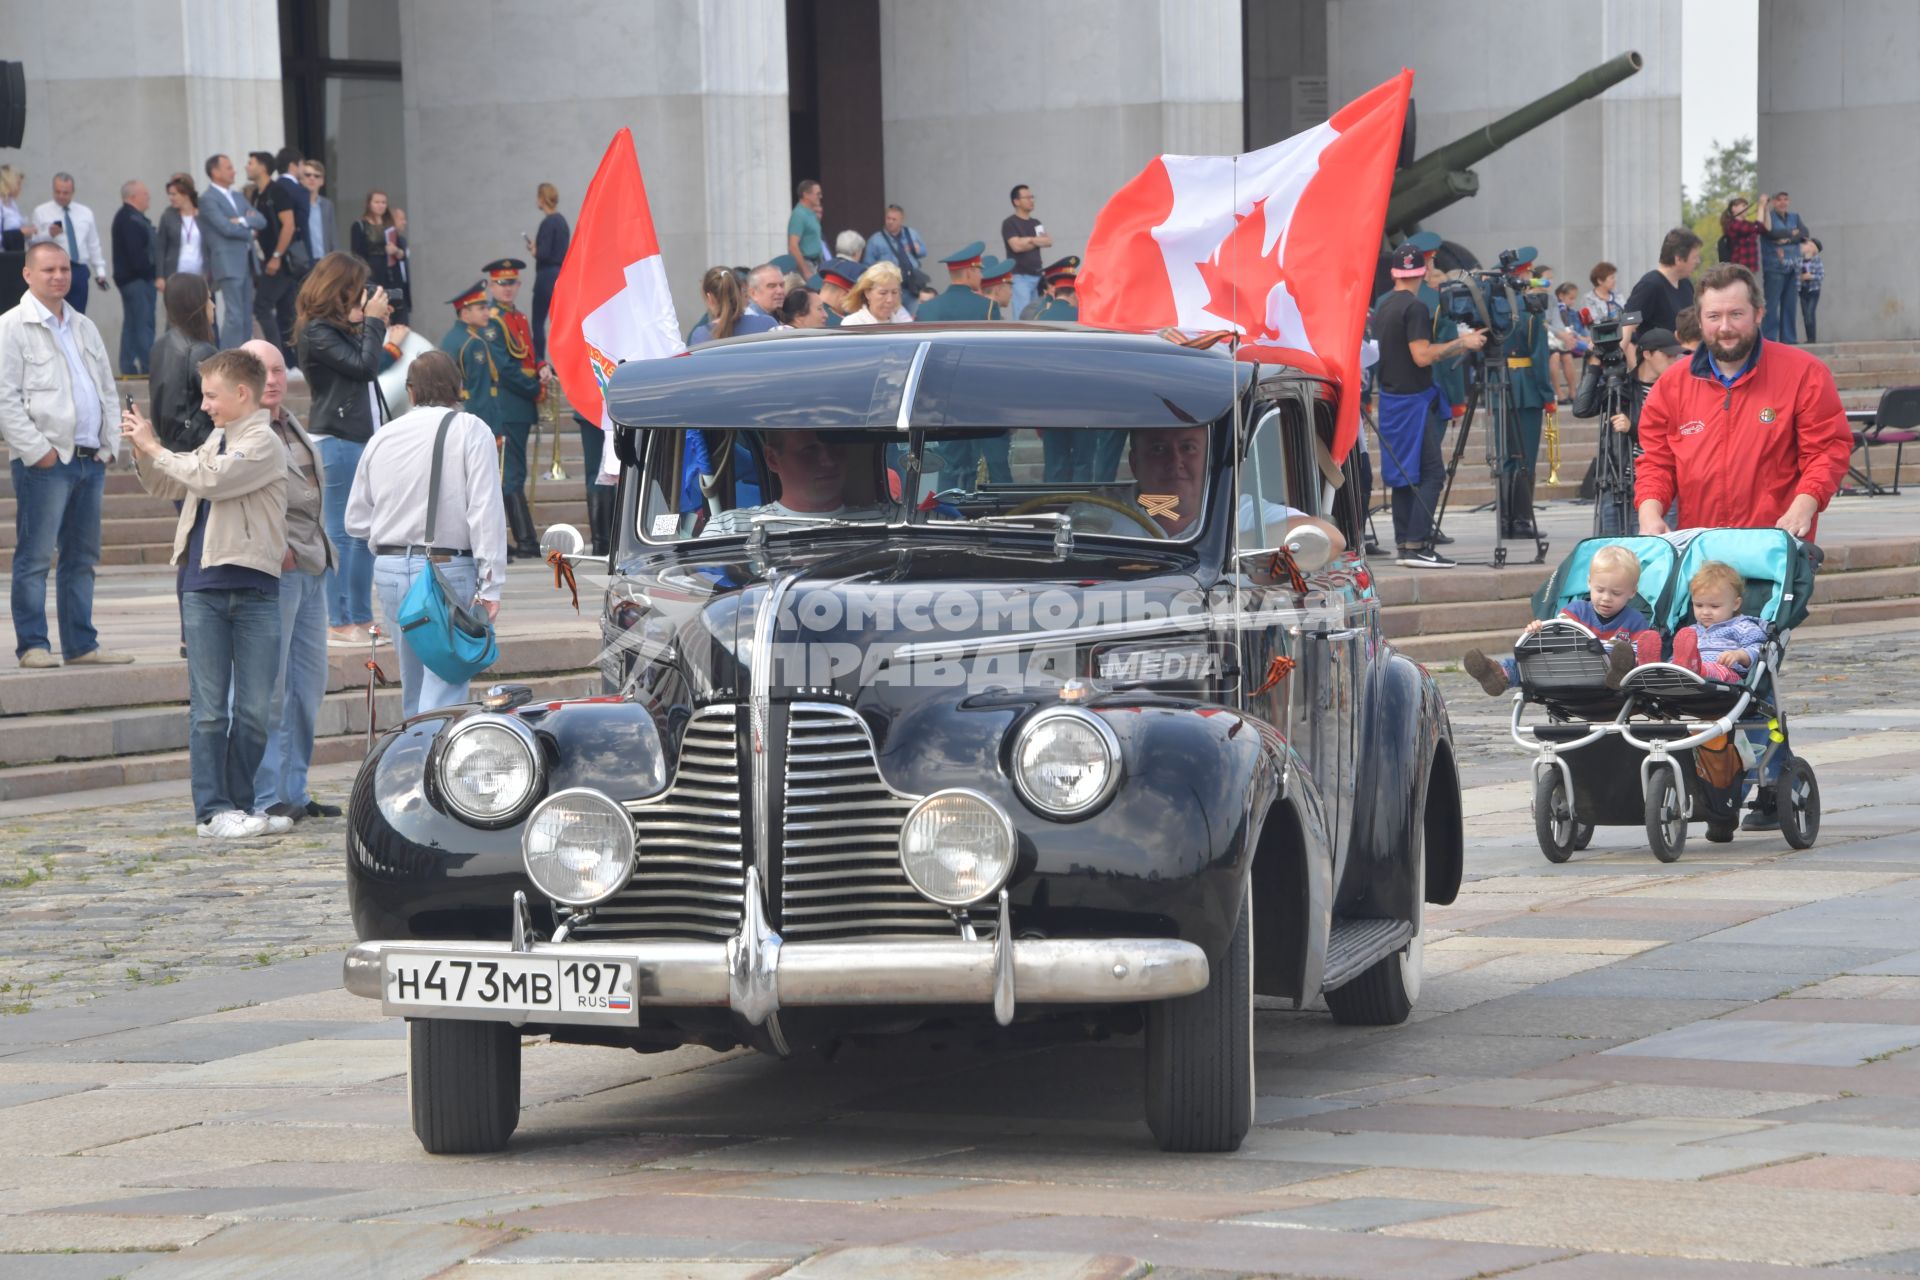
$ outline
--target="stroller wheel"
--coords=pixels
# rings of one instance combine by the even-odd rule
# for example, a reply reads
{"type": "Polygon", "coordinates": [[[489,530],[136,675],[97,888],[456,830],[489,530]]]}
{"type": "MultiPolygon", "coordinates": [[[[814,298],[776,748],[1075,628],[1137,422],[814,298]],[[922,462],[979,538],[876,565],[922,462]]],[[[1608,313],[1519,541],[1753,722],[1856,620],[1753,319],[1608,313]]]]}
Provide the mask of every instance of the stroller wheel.
{"type": "Polygon", "coordinates": [[[1687,834],[1685,811],[1686,796],[1676,784],[1671,770],[1662,768],[1654,771],[1645,799],[1646,827],[1650,846],[1658,859],[1665,864],[1677,861],[1683,852],[1687,834]]]}
{"type": "Polygon", "coordinates": [[[1589,847],[1596,831],[1595,824],[1576,822],[1573,847],[1575,851],[1582,851],[1589,847]]]}
{"type": "Polygon", "coordinates": [[[1777,811],[1783,836],[1792,849],[1801,850],[1811,847],[1818,836],[1821,813],[1818,785],[1813,770],[1806,760],[1797,756],[1789,759],[1783,768],[1775,789],[1777,811]]]}
{"type": "MultiPolygon", "coordinates": [[[[1545,857],[1552,863],[1565,863],[1580,844],[1578,834],[1582,825],[1573,816],[1571,801],[1558,768],[1540,770],[1536,777],[1533,807],[1538,843],[1545,857]]],[[[1590,838],[1592,827],[1586,826],[1590,838]]]]}

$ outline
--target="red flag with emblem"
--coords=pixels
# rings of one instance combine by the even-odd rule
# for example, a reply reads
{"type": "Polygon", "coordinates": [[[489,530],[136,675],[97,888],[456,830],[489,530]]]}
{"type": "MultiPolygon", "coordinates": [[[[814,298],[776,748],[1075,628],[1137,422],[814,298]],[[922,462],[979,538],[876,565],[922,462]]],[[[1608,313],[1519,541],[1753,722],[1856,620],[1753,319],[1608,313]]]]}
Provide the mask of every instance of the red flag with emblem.
{"type": "Polygon", "coordinates": [[[1088,240],[1077,286],[1081,322],[1120,329],[1176,329],[1190,334],[1226,330],[1241,335],[1240,358],[1284,363],[1334,379],[1342,386],[1334,447],[1342,460],[1358,437],[1360,350],[1413,73],[1403,72],[1347,105],[1322,124],[1267,148],[1240,156],[1160,156],[1105,204],[1088,240]]]}
{"type": "MultiPolygon", "coordinates": [[[[603,395],[607,379],[620,362],[680,354],[684,348],[630,131],[623,127],[613,138],[587,190],[572,239],[553,293],[548,351],[551,363],[575,411],[607,428],[603,395]]],[[[603,451],[603,473],[618,469],[611,447],[603,451]]]]}

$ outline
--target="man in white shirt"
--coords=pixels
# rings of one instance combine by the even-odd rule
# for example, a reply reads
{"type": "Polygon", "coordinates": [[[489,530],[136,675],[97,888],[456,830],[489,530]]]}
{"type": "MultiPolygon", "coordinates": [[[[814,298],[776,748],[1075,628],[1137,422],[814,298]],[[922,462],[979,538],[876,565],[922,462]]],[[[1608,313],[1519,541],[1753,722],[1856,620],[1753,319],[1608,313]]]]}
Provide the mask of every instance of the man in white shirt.
{"type": "Polygon", "coordinates": [[[28,292],[17,306],[0,317],[0,431],[10,452],[18,537],[13,565],[10,604],[18,658],[23,669],[47,669],[58,665],[51,651],[46,618],[46,581],[53,558],[58,553],[57,596],[62,658],[66,664],[121,664],[133,659],[101,649],[91,619],[95,570],[101,550],[101,510],[107,464],[117,454],[120,432],[111,364],[96,326],[67,302],[75,270],[58,242],[40,241],[27,247],[24,273],[28,292]]]}
{"type": "Polygon", "coordinates": [[[72,265],[72,283],[64,304],[83,314],[87,308],[90,278],[109,279],[110,275],[93,212],[88,206],[74,201],[75,181],[71,175],[63,172],[55,175],[52,186],[54,199],[38,206],[33,220],[41,237],[57,243],[66,251],[72,265]]]}

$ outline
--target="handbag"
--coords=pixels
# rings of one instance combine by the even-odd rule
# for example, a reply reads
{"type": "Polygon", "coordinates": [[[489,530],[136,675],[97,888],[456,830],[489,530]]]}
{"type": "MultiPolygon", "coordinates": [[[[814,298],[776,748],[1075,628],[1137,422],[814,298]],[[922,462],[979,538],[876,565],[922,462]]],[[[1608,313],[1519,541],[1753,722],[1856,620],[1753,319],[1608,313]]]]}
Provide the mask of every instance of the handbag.
{"type": "MultiPolygon", "coordinates": [[[[493,664],[499,655],[494,627],[483,611],[477,611],[460,602],[443,575],[440,567],[429,555],[424,570],[411,582],[396,617],[402,634],[425,666],[448,683],[464,684],[493,664]]],[[[442,418],[436,434],[430,478],[425,527],[426,545],[435,545],[436,523],[445,441],[457,410],[451,410],[442,418]]]]}

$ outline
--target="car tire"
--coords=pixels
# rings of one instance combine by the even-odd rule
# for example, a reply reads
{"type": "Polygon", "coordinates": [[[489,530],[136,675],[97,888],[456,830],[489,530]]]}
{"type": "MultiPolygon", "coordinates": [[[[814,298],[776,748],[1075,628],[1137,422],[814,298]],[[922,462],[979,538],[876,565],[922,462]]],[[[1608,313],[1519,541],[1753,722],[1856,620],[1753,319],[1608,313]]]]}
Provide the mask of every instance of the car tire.
{"type": "Polygon", "coordinates": [[[1404,1022],[1417,1002],[1423,981],[1424,965],[1423,925],[1426,883],[1424,848],[1416,846],[1413,854],[1414,880],[1412,906],[1413,935],[1405,947],[1380,959],[1347,984],[1324,992],[1329,1009],[1336,1022],[1348,1025],[1397,1025],[1404,1022]]]}
{"type": "Polygon", "coordinates": [[[426,1152],[433,1154],[466,1154],[496,1152],[505,1148],[517,1125],[520,1092],[521,1048],[519,1029],[505,1023],[416,1018],[409,1021],[409,1098],[413,1130],[426,1152]]]}
{"type": "Polygon", "coordinates": [[[1206,989],[1189,996],[1148,1004],[1145,1031],[1146,1120],[1161,1150],[1172,1152],[1230,1152],[1238,1149],[1252,1124],[1254,1087],[1252,1019],[1253,1010],[1251,892],[1243,902],[1238,926],[1206,989]]]}

